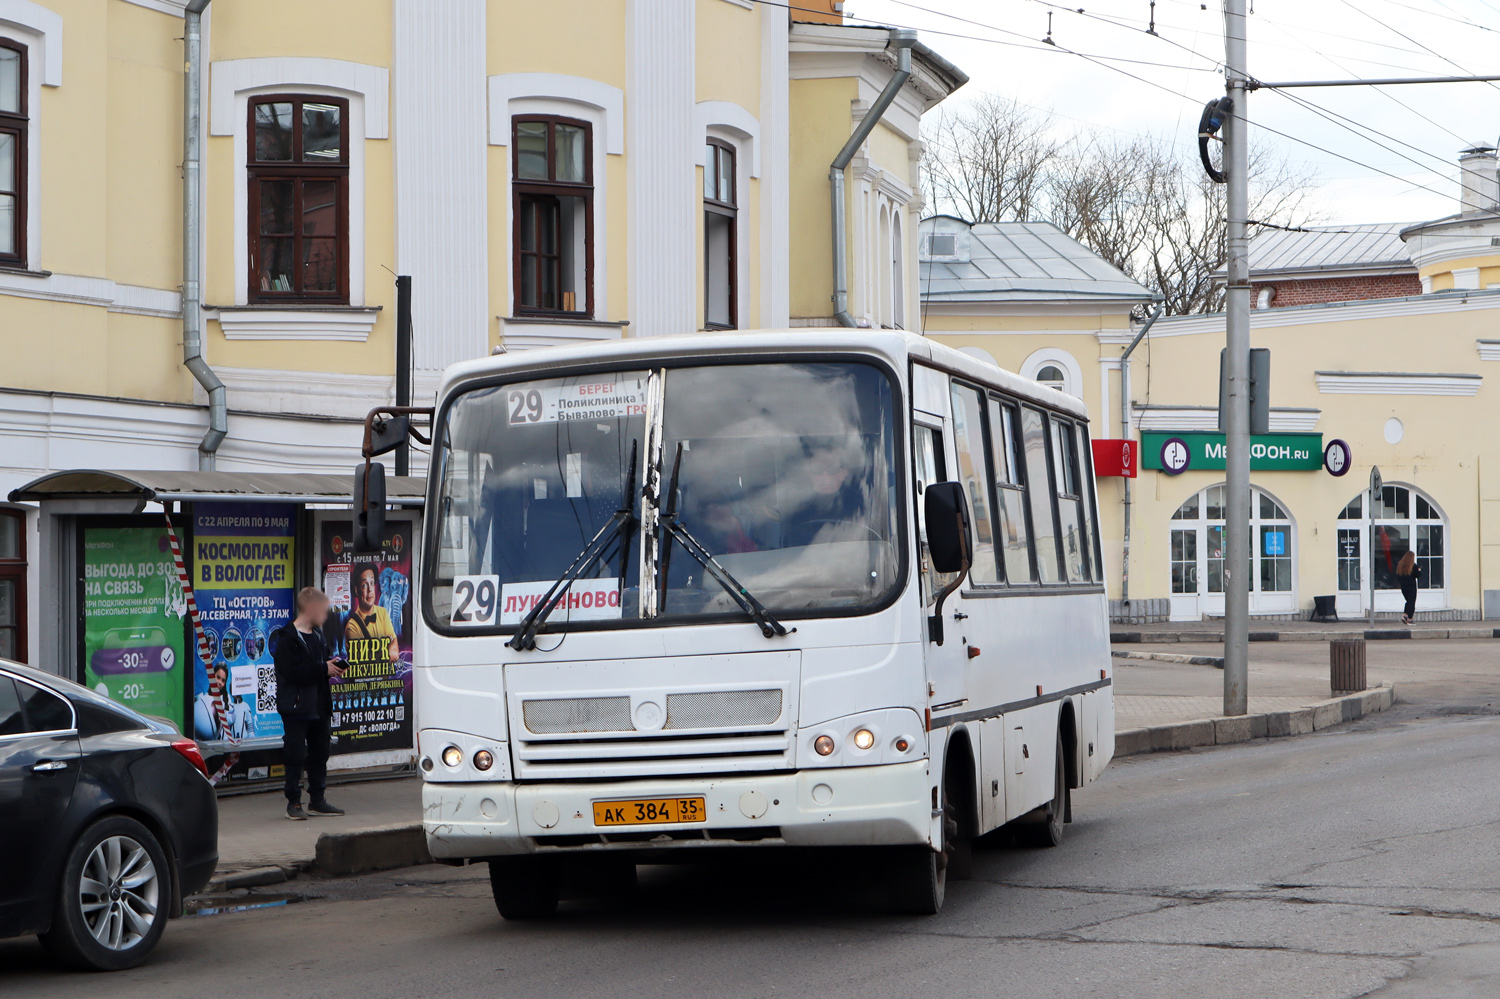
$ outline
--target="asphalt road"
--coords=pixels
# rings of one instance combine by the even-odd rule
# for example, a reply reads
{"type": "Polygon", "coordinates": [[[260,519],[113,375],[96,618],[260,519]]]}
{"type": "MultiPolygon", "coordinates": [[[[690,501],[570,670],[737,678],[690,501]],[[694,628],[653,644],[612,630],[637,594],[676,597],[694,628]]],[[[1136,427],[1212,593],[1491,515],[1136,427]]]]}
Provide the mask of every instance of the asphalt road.
{"type": "Polygon", "coordinates": [[[32,941],[0,942],[0,989],[5,996],[226,997],[309,995],[365,999],[494,995],[529,997],[997,996],[1144,997],[1489,997],[1500,968],[1500,764],[1500,721],[1486,705],[1427,701],[1312,736],[1118,761],[1101,781],[1078,795],[1065,844],[1053,851],[998,847],[976,853],[974,880],[952,885],[944,913],[924,920],[884,913],[877,872],[860,861],[833,865],[822,859],[643,869],[633,897],[565,903],[558,919],[536,924],[503,923],[491,905],[484,870],[433,867],[334,882],[293,882],[309,899],[282,907],[179,920],[146,967],[106,977],[55,972],[32,941]]]}

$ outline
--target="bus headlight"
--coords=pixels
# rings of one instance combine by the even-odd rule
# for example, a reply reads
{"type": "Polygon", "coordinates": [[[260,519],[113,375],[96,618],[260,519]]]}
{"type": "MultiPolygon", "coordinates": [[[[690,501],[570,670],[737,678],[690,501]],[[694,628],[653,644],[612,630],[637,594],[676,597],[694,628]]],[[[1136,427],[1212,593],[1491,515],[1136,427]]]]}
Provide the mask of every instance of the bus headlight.
{"type": "Polygon", "coordinates": [[[834,752],[835,746],[833,738],[827,735],[822,735],[817,737],[814,743],[814,749],[820,756],[829,756],[834,752]]]}
{"type": "Polygon", "coordinates": [[[852,740],[855,746],[861,750],[868,750],[875,744],[875,736],[868,728],[860,728],[853,735],[852,740]]]}
{"type": "Polygon", "coordinates": [[[442,752],[442,759],[445,765],[451,768],[456,768],[461,765],[463,759],[463,755],[460,749],[455,746],[449,746],[442,752]]]}
{"type": "Polygon", "coordinates": [[[486,771],[490,770],[494,762],[494,758],[491,752],[487,750],[479,750],[474,754],[473,761],[475,768],[481,771],[486,771]]]}

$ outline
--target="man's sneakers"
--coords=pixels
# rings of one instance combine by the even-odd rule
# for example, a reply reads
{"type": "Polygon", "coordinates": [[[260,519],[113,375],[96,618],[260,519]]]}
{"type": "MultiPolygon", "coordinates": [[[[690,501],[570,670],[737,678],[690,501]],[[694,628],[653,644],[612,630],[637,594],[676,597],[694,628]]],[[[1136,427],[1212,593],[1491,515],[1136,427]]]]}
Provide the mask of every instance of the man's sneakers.
{"type": "Polygon", "coordinates": [[[323,799],[310,802],[307,811],[315,816],[341,816],[345,814],[344,810],[323,799]]]}
{"type": "Polygon", "coordinates": [[[299,802],[289,802],[286,810],[287,818],[291,820],[306,820],[308,817],[307,813],[299,802]]]}

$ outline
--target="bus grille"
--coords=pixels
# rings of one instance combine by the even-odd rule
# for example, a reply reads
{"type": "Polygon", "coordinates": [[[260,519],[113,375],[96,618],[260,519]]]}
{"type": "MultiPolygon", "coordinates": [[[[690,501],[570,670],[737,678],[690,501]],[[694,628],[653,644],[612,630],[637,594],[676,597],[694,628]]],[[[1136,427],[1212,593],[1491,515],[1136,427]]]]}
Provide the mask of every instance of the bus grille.
{"type": "Polygon", "coordinates": [[[528,733],[513,742],[517,779],[528,780],[719,773],[785,769],[793,765],[792,737],[788,726],[775,727],[785,711],[783,690],[764,689],[676,693],[666,695],[666,716],[661,731],[638,731],[631,718],[630,698],[624,696],[522,699],[521,715],[528,733]]]}
{"type": "Polygon", "coordinates": [[[629,696],[611,697],[535,699],[524,700],[522,706],[523,717],[527,730],[537,734],[566,734],[621,731],[632,730],[629,696]]]}

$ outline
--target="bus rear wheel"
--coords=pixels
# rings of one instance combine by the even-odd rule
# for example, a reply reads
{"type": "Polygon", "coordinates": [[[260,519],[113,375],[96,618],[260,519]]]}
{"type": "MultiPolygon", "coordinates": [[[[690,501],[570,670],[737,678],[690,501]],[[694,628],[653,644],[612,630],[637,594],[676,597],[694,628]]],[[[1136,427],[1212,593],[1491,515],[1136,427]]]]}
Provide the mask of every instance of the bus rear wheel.
{"type": "Polygon", "coordinates": [[[492,892],[496,906],[501,916],[507,920],[539,919],[553,915],[557,908],[560,891],[560,873],[556,864],[551,858],[520,856],[491,858],[489,862],[492,892]]]}
{"type": "Polygon", "coordinates": [[[1021,837],[1028,845],[1044,848],[1056,847],[1062,843],[1065,822],[1070,810],[1070,789],[1066,771],[1064,745],[1060,732],[1057,739],[1055,758],[1054,794],[1051,800],[1036,811],[1034,820],[1020,827],[1021,837]]]}

